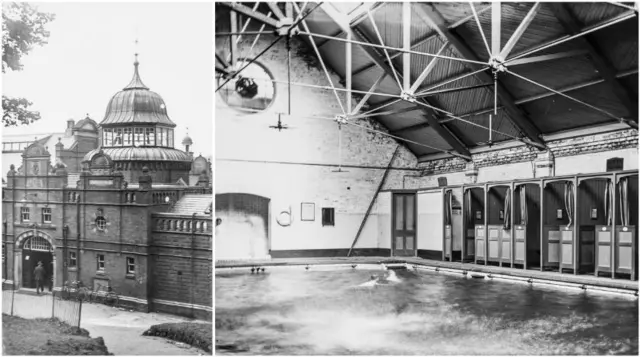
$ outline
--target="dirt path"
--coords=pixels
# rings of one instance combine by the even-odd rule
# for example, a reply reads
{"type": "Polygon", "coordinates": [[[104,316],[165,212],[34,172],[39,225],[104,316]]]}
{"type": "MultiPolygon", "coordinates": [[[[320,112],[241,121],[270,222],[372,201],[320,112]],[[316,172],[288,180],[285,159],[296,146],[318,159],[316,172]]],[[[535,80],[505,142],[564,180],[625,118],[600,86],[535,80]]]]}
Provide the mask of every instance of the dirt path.
{"type": "MultiPolygon", "coordinates": [[[[152,325],[161,323],[193,321],[189,319],[171,315],[158,313],[146,313],[125,311],[98,304],[83,304],[81,326],[89,331],[92,337],[103,337],[109,352],[117,355],[209,355],[205,352],[187,345],[182,345],[166,339],[158,337],[142,336],[142,333],[152,325]]],[[[38,303],[42,297],[19,294],[15,294],[15,305],[22,305],[15,311],[29,311],[28,307],[38,303]]],[[[29,319],[28,314],[20,314],[29,319]]]]}

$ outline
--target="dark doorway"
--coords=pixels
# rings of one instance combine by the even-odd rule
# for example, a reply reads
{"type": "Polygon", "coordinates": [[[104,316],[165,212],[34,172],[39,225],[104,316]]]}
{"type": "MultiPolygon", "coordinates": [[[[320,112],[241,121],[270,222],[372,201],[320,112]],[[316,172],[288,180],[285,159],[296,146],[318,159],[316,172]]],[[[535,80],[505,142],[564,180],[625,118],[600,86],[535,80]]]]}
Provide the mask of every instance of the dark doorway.
{"type": "Polygon", "coordinates": [[[40,261],[46,272],[46,276],[44,281],[44,285],[48,290],[53,274],[53,257],[48,249],[46,251],[36,248],[31,250],[33,242],[30,241],[34,238],[31,238],[26,241],[23,249],[22,250],[22,287],[34,289],[36,288],[36,281],[34,271],[40,261]]]}
{"type": "Polygon", "coordinates": [[[391,245],[392,247],[392,255],[397,256],[416,256],[416,196],[414,193],[406,194],[393,194],[393,216],[393,232],[391,245]]]}
{"type": "Polygon", "coordinates": [[[235,258],[266,258],[270,252],[269,241],[269,199],[256,195],[240,193],[216,194],[216,217],[220,219],[220,223],[216,227],[216,259],[235,258]]]}

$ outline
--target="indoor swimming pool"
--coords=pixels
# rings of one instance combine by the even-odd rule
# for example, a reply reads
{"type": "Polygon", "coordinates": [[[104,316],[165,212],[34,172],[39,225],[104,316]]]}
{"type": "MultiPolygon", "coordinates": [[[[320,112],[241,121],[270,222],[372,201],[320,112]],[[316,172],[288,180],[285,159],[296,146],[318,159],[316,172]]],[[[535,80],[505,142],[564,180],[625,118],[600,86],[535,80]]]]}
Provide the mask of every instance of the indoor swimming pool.
{"type": "Polygon", "coordinates": [[[275,268],[265,267],[266,271],[252,274],[248,269],[218,269],[216,273],[216,354],[305,355],[335,354],[384,355],[551,355],[559,354],[592,355],[608,354],[638,355],[638,300],[628,297],[561,290],[481,279],[470,279],[427,272],[417,272],[406,270],[357,269],[275,268]]]}

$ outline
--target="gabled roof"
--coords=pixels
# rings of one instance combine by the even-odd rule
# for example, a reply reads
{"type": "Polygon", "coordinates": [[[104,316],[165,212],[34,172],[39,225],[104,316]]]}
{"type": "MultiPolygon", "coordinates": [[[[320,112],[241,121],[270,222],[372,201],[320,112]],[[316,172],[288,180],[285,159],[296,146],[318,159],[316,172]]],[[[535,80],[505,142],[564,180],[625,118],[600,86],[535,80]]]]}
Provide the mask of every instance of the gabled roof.
{"type": "MultiPolygon", "coordinates": [[[[407,146],[419,157],[444,151],[467,155],[469,148],[488,145],[490,124],[493,143],[521,139],[542,149],[546,146],[541,136],[567,130],[622,122],[637,129],[638,113],[638,15],[633,3],[575,2],[567,3],[533,2],[474,3],[462,2],[415,2],[408,4],[391,2],[336,4],[325,2],[307,16],[299,30],[310,32],[324,62],[329,69],[345,80],[350,67],[354,91],[382,93],[367,98],[368,108],[359,112],[377,110],[371,115],[397,137],[408,141],[407,146]],[[498,72],[496,85],[490,61],[493,57],[506,62],[507,72],[498,72]],[[347,32],[353,39],[351,64],[346,63],[347,32]],[[413,103],[400,98],[403,91],[419,95],[413,103]],[[405,87],[404,76],[409,78],[409,88],[405,87]]],[[[217,11],[234,11],[255,19],[245,31],[255,31],[266,22],[268,29],[275,24],[261,16],[271,11],[279,18],[286,10],[284,3],[278,4],[281,14],[276,14],[273,4],[261,4],[256,8],[228,3],[217,3],[217,11]]],[[[216,21],[216,32],[230,31],[230,22],[216,21]]],[[[301,35],[311,53],[315,54],[308,35],[301,35]]],[[[226,48],[216,46],[222,60],[227,57],[226,48]]],[[[305,15],[318,4],[311,1],[305,8],[305,15]]],[[[296,18],[301,5],[293,4],[296,18]]],[[[229,19],[222,14],[217,19],[229,19]]],[[[216,37],[218,42],[226,37],[216,37]]]]}

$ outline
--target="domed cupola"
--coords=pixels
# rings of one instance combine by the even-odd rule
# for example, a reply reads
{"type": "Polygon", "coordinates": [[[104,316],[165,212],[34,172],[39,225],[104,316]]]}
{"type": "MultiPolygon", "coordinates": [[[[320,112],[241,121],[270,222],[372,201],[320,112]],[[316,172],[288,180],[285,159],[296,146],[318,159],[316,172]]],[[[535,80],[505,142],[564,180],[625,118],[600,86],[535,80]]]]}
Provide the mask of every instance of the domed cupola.
{"type": "MultiPolygon", "coordinates": [[[[151,91],[142,81],[139,74],[139,64],[136,53],[133,77],[127,86],[113,96],[108,104],[104,119],[100,122],[101,138],[101,146],[96,150],[101,150],[113,160],[115,170],[124,173],[127,181],[138,177],[143,167],[148,167],[156,183],[172,183],[183,177],[187,180],[191,162],[191,156],[183,151],[174,148],[174,129],[177,125],[168,117],[165,102],[160,95],[151,91]]],[[[90,159],[91,152],[86,155],[84,159],[90,159]]]]}
{"type": "Polygon", "coordinates": [[[136,58],[134,62],[134,74],[129,84],[113,96],[108,104],[105,116],[103,120],[100,124],[104,127],[115,125],[134,123],[147,124],[159,124],[173,128],[175,125],[168,116],[165,103],[160,95],[150,90],[142,81],[139,74],[139,64],[136,53],[136,58]]]}

